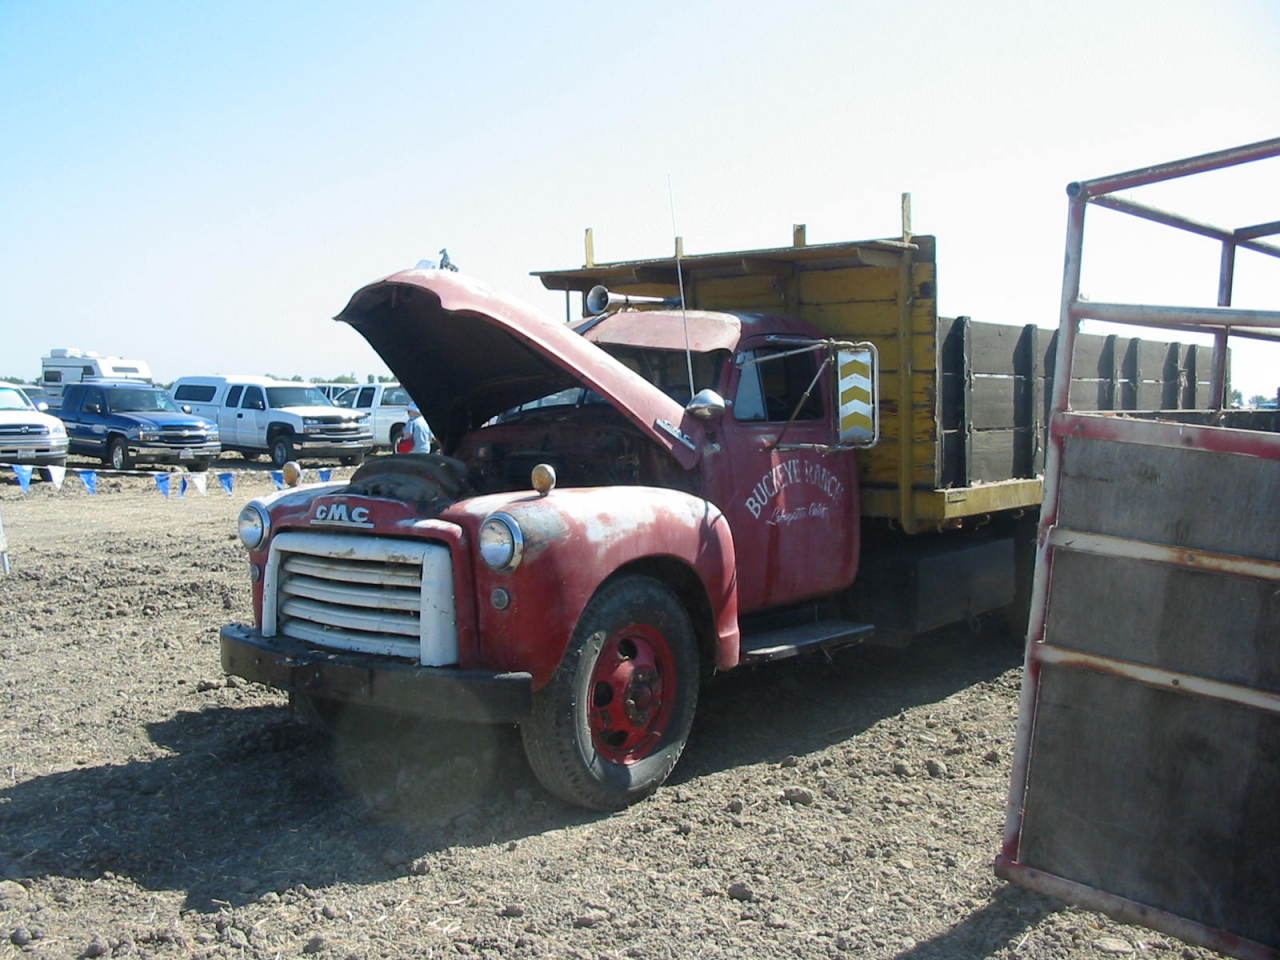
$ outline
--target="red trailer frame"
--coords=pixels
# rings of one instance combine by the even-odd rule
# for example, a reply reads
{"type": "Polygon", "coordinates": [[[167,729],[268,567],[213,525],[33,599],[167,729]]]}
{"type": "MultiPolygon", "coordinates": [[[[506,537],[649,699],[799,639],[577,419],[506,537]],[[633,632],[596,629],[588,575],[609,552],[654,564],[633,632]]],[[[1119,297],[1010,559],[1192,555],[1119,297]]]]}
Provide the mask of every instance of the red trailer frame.
{"type": "Polygon", "coordinates": [[[1280,138],[1071,185],[1057,362],[1019,722],[1005,832],[995,872],[1020,885],[1217,950],[1248,958],[1280,959],[1280,881],[1273,876],[1280,849],[1275,803],[1280,789],[1280,641],[1275,599],[1280,591],[1280,437],[1275,422],[1233,429],[1233,412],[1224,410],[1228,337],[1280,340],[1280,312],[1230,308],[1238,247],[1280,258],[1280,248],[1259,238],[1280,234],[1280,220],[1227,230],[1114,195],[1120,190],[1280,156],[1280,138]],[[1154,418],[1070,411],[1071,366],[1079,323],[1085,319],[1206,331],[1215,336],[1211,410],[1198,417],[1154,418]],[[1086,212],[1090,203],[1217,240],[1223,245],[1216,308],[1089,302],[1079,296],[1086,212]]]}

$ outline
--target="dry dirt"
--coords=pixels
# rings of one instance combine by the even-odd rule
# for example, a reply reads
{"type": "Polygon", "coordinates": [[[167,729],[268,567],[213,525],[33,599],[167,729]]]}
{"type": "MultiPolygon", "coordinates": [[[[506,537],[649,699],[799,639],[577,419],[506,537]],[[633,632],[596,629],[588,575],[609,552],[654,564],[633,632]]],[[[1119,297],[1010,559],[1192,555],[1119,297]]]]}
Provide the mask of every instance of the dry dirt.
{"type": "Polygon", "coordinates": [[[11,473],[0,469],[0,509],[14,567],[0,587],[0,957],[484,957],[575,958],[768,957],[977,958],[1211,957],[1215,955],[1006,885],[990,870],[1003,823],[1019,678],[1019,653],[998,628],[938,632],[905,651],[851,650],[829,663],[811,660],[719,677],[704,694],[690,745],[671,782],[653,798],[618,815],[590,814],[553,801],[533,781],[511,730],[360,722],[330,743],[290,717],[282,694],[221,676],[216,633],[223,622],[250,618],[245,560],[233,530],[242,501],[272,488],[266,473],[236,464],[237,493],[164,499],[149,478],[104,478],[94,497],[71,475],[60,492],[45,482],[22,494],[11,473]]]}

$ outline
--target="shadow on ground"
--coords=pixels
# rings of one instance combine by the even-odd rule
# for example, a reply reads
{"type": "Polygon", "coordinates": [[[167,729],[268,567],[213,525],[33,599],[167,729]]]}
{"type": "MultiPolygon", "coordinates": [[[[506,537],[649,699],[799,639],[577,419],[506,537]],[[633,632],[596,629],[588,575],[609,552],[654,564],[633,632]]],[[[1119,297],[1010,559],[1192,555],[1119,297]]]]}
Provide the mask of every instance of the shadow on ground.
{"type": "MultiPolygon", "coordinates": [[[[419,726],[359,711],[344,715],[330,739],[295,721],[284,707],[215,708],[177,714],[147,728],[153,742],[172,753],[156,758],[73,770],[25,781],[0,792],[0,877],[55,875],[94,879],[109,873],[127,876],[148,889],[183,889],[189,909],[212,910],[292,886],[377,882],[413,869],[415,860],[443,848],[501,843],[602,816],[568,807],[545,794],[530,774],[513,727],[419,726]]],[[[710,772],[812,752],[853,736],[883,718],[999,675],[1019,661],[1013,645],[954,631],[930,636],[905,651],[849,650],[830,664],[813,659],[718,678],[704,693],[693,738],[674,780],[684,784],[710,772]]]]}

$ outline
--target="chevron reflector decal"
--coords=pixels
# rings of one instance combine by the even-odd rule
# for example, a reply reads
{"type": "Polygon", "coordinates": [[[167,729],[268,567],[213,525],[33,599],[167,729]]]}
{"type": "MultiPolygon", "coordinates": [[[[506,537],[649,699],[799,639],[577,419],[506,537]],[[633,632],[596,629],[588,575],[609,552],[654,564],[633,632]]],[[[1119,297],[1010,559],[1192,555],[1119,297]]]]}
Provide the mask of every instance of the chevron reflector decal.
{"type": "Polygon", "coordinates": [[[840,349],[837,354],[839,417],[839,442],[861,446],[871,446],[878,440],[878,427],[876,395],[877,357],[873,346],[860,344],[852,348],[840,349]]]}

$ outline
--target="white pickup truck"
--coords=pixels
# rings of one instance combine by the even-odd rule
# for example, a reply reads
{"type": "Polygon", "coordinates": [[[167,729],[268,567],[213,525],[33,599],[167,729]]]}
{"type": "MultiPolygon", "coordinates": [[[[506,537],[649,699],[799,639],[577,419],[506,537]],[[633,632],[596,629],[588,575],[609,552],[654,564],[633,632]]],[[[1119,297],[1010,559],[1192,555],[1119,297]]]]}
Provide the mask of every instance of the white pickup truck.
{"type": "Polygon", "coordinates": [[[337,395],[333,400],[337,406],[356,410],[368,414],[372,428],[375,446],[394,447],[409,418],[407,407],[411,400],[406,390],[397,383],[377,383],[354,386],[337,395]]]}
{"type": "Polygon", "coordinates": [[[372,450],[373,440],[368,415],[335,407],[319,389],[310,384],[250,376],[179,377],[170,388],[174,401],[188,411],[218,422],[224,450],[238,451],[249,461],[266,452],[277,467],[297,457],[334,458],[351,465],[358,462],[372,450]]]}

